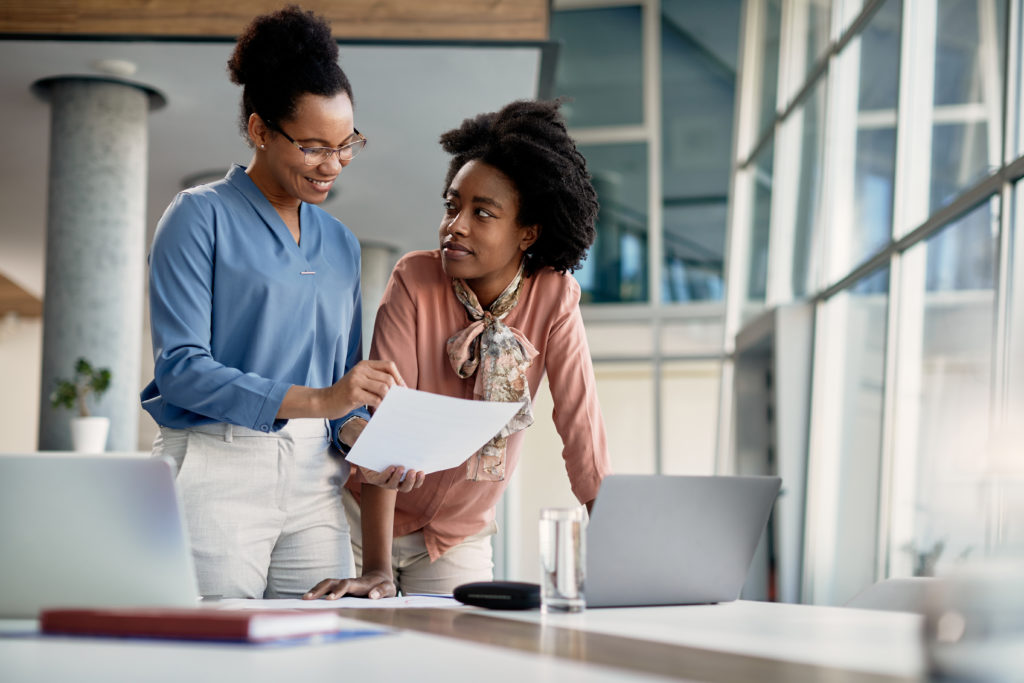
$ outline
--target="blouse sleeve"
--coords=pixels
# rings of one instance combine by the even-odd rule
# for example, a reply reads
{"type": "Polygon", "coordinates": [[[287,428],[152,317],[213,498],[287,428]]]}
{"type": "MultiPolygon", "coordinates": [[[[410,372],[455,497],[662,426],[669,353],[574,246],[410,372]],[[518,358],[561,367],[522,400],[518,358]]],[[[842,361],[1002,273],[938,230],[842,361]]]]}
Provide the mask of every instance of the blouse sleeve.
{"type": "Polygon", "coordinates": [[[400,263],[390,276],[376,316],[370,354],[370,358],[376,360],[388,360],[394,362],[407,386],[414,388],[418,387],[418,363],[416,353],[417,326],[416,319],[416,306],[408,289],[403,270],[400,263]]]}
{"type": "Polygon", "coordinates": [[[570,278],[566,278],[569,283],[561,300],[557,318],[550,331],[547,345],[545,365],[554,406],[552,415],[555,426],[563,442],[563,458],[574,495],[582,504],[596,497],[601,480],[611,471],[604,423],[598,400],[592,363],[579,306],[579,286],[570,278]]]}
{"type": "Polygon", "coordinates": [[[213,306],[213,259],[214,249],[212,210],[197,198],[187,193],[181,193],[167,210],[157,230],[150,256],[150,301],[156,384],[163,397],[172,404],[214,419],[264,431],[280,428],[285,422],[275,419],[290,384],[265,378],[224,365],[213,358],[211,351],[211,333],[213,306]]]}

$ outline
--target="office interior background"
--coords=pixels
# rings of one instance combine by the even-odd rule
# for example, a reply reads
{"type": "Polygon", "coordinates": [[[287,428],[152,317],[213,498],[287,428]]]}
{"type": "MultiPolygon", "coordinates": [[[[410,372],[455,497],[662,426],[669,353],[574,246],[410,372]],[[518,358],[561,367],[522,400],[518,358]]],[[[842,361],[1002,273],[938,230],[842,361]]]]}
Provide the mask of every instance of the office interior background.
{"type": "MultiPolygon", "coordinates": [[[[519,96],[566,96],[567,121],[591,168],[602,205],[597,241],[577,278],[616,472],[683,474],[781,474],[784,486],[744,594],[752,598],[840,605],[880,578],[940,574],[977,558],[1024,554],[1024,277],[1024,211],[1024,107],[1020,104],[1022,0],[647,0],[640,2],[561,0],[547,8],[546,36],[497,45],[488,34],[432,43],[342,40],[341,62],[354,80],[359,118],[392,126],[367,149],[363,179],[346,171],[340,198],[327,204],[386,265],[366,269],[370,311],[392,259],[411,248],[432,248],[444,158],[434,147],[437,133],[476,113],[519,96]],[[452,108],[397,105],[402,85],[363,95],[359,76],[389,67],[400,73],[426,54],[439,58],[429,84],[452,108]],[[368,186],[383,173],[416,175],[426,190],[402,203],[368,186]],[[375,142],[397,166],[372,166],[375,142]],[[390,227],[416,224],[415,234],[390,227]]],[[[26,196],[6,190],[0,202],[1,271],[9,297],[0,331],[0,451],[34,451],[48,415],[42,381],[43,251],[26,235],[46,232],[45,193],[33,219],[3,226],[26,196]]],[[[528,433],[523,459],[502,505],[496,549],[497,577],[537,581],[536,530],[539,507],[574,503],[560,460],[561,442],[550,421],[539,419],[528,433]]],[[[248,158],[234,127],[237,94],[220,69],[231,45],[223,41],[185,46],[216,61],[208,96],[221,104],[220,120],[194,121],[193,136],[232,139],[228,157],[206,156],[195,170],[220,169],[248,158]]],[[[41,157],[60,142],[43,135],[13,143],[21,156],[3,165],[4,185],[41,157]]],[[[173,111],[177,92],[164,91],[168,112],[151,114],[150,186],[158,173],[160,144],[158,130],[173,111]]],[[[155,197],[148,194],[146,241],[174,191],[155,197]]],[[[40,37],[5,33],[0,51],[38,49],[40,37]]],[[[136,448],[148,451],[156,427],[140,410],[136,448]]],[[[100,42],[107,49],[175,51],[175,42],[144,44],[100,42]]],[[[142,332],[138,386],[151,377],[151,351],[142,332]]],[[[25,106],[46,118],[48,105],[24,92],[25,106]]],[[[542,389],[535,413],[550,414],[551,400],[542,389]]],[[[28,64],[4,59],[7,74],[28,64]]]]}

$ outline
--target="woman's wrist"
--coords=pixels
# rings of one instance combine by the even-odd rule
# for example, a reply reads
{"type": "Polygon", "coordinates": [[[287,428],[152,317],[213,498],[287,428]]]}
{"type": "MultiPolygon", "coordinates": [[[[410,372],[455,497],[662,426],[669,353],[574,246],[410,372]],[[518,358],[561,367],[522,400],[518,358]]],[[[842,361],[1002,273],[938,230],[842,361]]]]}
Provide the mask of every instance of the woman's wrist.
{"type": "Polygon", "coordinates": [[[350,448],[358,438],[368,422],[362,416],[353,416],[344,422],[339,428],[338,439],[341,444],[350,448]]]}
{"type": "Polygon", "coordinates": [[[324,390],[297,385],[293,385],[286,393],[281,405],[277,414],[278,419],[327,417],[323,395],[324,390]]]}

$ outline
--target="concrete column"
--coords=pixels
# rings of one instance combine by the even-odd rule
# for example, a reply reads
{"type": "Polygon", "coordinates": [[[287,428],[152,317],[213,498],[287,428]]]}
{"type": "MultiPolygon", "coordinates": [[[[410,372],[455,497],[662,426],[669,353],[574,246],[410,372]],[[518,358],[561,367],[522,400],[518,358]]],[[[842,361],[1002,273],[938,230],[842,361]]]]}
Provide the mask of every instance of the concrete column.
{"type": "Polygon", "coordinates": [[[378,243],[361,242],[362,331],[363,337],[363,352],[364,358],[368,357],[376,314],[391,272],[399,256],[398,250],[391,246],[378,243]]]}
{"type": "Polygon", "coordinates": [[[49,398],[59,378],[71,378],[76,360],[84,356],[96,367],[110,367],[113,382],[101,400],[90,402],[91,413],[111,418],[107,449],[113,451],[137,451],[145,253],[145,202],[148,148],[147,111],[164,103],[162,96],[144,87],[115,80],[80,77],[56,77],[37,82],[32,89],[52,105],[51,128],[39,444],[41,450],[70,450],[69,421],[73,413],[50,405],[49,398]]]}

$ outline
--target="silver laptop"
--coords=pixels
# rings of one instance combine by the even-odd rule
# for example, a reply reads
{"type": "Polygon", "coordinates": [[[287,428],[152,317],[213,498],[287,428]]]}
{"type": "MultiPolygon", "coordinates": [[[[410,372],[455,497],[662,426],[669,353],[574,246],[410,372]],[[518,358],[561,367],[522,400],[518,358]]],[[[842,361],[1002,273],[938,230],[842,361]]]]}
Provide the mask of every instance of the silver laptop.
{"type": "Polygon", "coordinates": [[[36,453],[20,455],[0,454],[0,618],[36,618],[41,609],[53,607],[182,606],[196,605],[199,595],[190,549],[171,464],[166,460],[140,455],[81,455],[36,453]]]}
{"type": "Polygon", "coordinates": [[[697,604],[731,601],[738,598],[782,481],[776,477],[626,475],[609,475],[603,480],[587,527],[586,605],[590,607],[697,604]]]}

